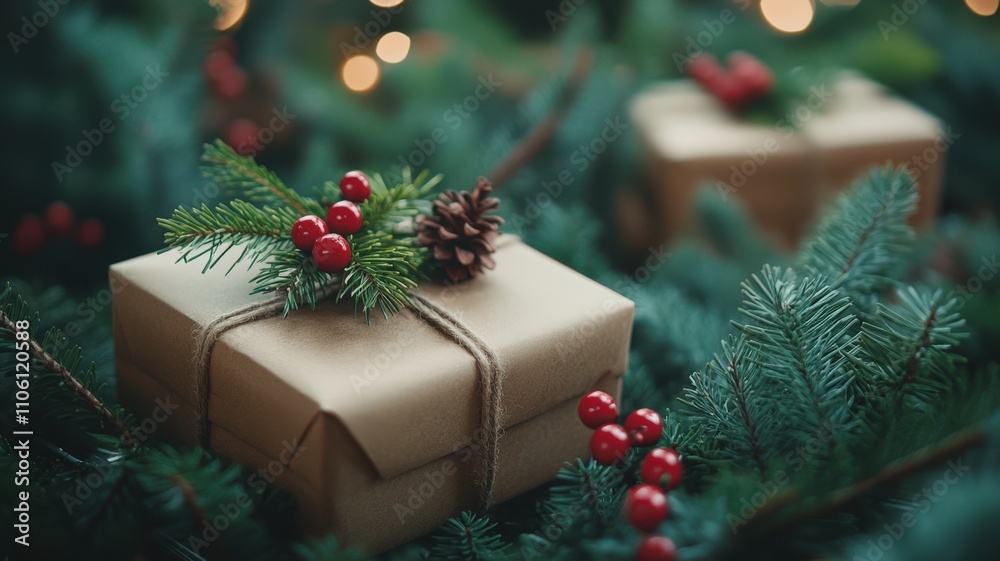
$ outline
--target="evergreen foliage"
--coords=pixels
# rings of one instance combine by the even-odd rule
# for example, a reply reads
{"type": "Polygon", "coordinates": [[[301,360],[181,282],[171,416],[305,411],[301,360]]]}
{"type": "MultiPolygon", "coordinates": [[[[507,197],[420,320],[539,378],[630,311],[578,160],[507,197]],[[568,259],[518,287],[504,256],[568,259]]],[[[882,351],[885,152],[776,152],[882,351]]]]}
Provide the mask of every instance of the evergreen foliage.
{"type": "Polygon", "coordinates": [[[328,274],[318,269],[310,256],[295,247],[291,239],[291,228],[299,217],[309,214],[325,216],[323,201],[339,198],[339,188],[329,182],[315,190],[320,199],[301,195],[287,186],[271,171],[255,162],[252,157],[240,155],[219,140],[205,146],[203,172],[206,177],[232,195],[246,198],[218,204],[213,210],[206,205],[193,209],[177,208],[171,217],[157,220],[164,230],[165,252],[172,249],[181,251],[180,261],[188,262],[205,258],[203,272],[218,265],[233,248],[241,248],[238,255],[230,258],[229,272],[240,262],[250,267],[264,262],[252,280],[255,285],[250,294],[274,294],[285,297],[283,317],[304,305],[313,310],[320,298],[335,294],[338,300],[349,296],[369,324],[372,311],[378,309],[387,319],[412,303],[409,292],[424,277],[422,271],[427,253],[426,249],[416,246],[406,223],[430,208],[429,193],[441,178],[424,171],[413,179],[409,169],[403,169],[400,184],[388,186],[380,175],[374,175],[371,182],[372,195],[360,205],[363,217],[362,231],[347,237],[352,249],[352,261],[342,274],[328,274]],[[259,207],[246,201],[266,203],[259,207]]]}

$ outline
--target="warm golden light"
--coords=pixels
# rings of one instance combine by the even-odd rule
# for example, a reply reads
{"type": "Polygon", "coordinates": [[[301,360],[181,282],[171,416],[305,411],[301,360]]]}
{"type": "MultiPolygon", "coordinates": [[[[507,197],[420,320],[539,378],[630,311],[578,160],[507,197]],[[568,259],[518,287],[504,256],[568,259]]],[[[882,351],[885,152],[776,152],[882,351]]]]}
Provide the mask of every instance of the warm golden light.
{"type": "Polygon", "coordinates": [[[375,86],[379,78],[379,69],[377,63],[373,58],[364,55],[360,55],[351,58],[346,61],[342,69],[342,78],[346,86],[353,91],[362,92],[369,90],[375,86]]]}
{"type": "Polygon", "coordinates": [[[760,9],[766,21],[777,30],[788,33],[800,32],[806,29],[812,21],[814,13],[813,5],[811,0],[761,0],[760,9]]]}
{"type": "Polygon", "coordinates": [[[370,0],[373,5],[380,7],[386,8],[390,8],[401,4],[403,0],[370,0]]]}
{"type": "Polygon", "coordinates": [[[408,53],[411,43],[410,38],[405,34],[398,32],[389,32],[380,39],[376,46],[376,53],[380,59],[388,63],[397,63],[405,59],[408,53]]]}
{"type": "Polygon", "coordinates": [[[976,14],[982,16],[990,16],[995,14],[1000,6],[1000,0],[965,0],[966,5],[976,14]]]}
{"type": "Polygon", "coordinates": [[[218,11],[218,15],[214,23],[214,27],[219,30],[225,30],[234,26],[242,20],[248,8],[249,0],[210,0],[209,4],[218,11]]]}

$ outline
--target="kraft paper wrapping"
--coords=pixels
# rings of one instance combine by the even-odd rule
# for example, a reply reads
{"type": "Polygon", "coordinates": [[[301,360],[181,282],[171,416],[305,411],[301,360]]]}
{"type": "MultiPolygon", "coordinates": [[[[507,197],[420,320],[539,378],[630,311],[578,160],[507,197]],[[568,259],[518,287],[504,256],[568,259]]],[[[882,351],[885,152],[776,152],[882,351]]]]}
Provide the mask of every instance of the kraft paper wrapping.
{"type": "Polygon", "coordinates": [[[889,94],[885,88],[853,73],[843,73],[825,90],[817,90],[797,115],[769,127],[749,124],[725,109],[697,85],[689,81],[666,82],[650,88],[633,100],[629,113],[642,138],[654,209],[659,224],[649,244],[673,239],[691,227],[695,192],[704,185],[717,190],[723,198],[740,201],[763,232],[781,245],[792,249],[811,228],[825,205],[868,168],[888,163],[907,164],[918,180],[920,203],[911,223],[918,228],[932,223],[938,204],[947,139],[938,120],[918,108],[889,94]],[[802,125],[796,132],[787,126],[794,119],[802,125]]]}
{"type": "MultiPolygon", "coordinates": [[[[312,532],[334,531],[347,542],[377,553],[433,530],[449,516],[477,505],[473,473],[479,466],[476,447],[480,405],[475,361],[464,349],[406,310],[390,320],[374,319],[370,328],[353,315],[353,304],[324,301],[313,311],[294,312],[286,319],[272,318],[233,328],[217,341],[211,360],[209,411],[211,447],[224,456],[247,465],[276,471],[276,482],[298,495],[304,528],[312,532]]],[[[599,388],[617,395],[626,365],[633,313],[633,303],[516,241],[498,250],[497,269],[457,287],[429,284],[420,293],[448,310],[496,349],[506,368],[503,405],[506,420],[495,496],[502,501],[547,481],[567,460],[586,455],[590,432],[576,419],[575,403],[584,392],[599,388]]],[[[193,366],[194,331],[224,313],[253,301],[248,280],[254,274],[238,267],[225,277],[225,265],[201,275],[201,263],[175,264],[176,254],[148,255],[113,265],[115,350],[121,400],[140,419],[167,398],[180,405],[157,430],[166,440],[189,446],[197,443],[193,366]]]]}

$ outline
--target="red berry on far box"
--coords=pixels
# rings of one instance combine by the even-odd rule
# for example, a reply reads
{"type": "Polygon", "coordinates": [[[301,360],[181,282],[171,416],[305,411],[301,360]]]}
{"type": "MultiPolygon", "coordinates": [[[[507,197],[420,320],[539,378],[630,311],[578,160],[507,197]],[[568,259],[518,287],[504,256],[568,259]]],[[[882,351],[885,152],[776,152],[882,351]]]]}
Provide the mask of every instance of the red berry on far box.
{"type": "Polygon", "coordinates": [[[76,239],[81,246],[91,248],[99,246],[103,240],[104,236],[104,228],[101,221],[96,219],[89,219],[82,222],[78,231],[76,239]]]}
{"type": "Polygon", "coordinates": [[[668,490],[673,490],[680,484],[683,472],[680,457],[675,450],[664,448],[655,448],[648,453],[641,464],[640,475],[641,480],[646,483],[660,486],[668,490]]]}
{"type": "Polygon", "coordinates": [[[636,551],[636,557],[637,561],[677,561],[677,555],[676,547],[672,540],[664,536],[657,536],[648,536],[641,541],[636,551]]]}
{"type": "Polygon", "coordinates": [[[578,404],[578,414],[583,424],[592,429],[596,429],[606,424],[616,423],[618,416],[618,407],[613,397],[605,392],[601,391],[594,391],[585,395],[578,404]]]}
{"type": "Polygon", "coordinates": [[[312,248],[312,256],[318,268],[322,271],[328,273],[337,273],[343,271],[350,262],[352,254],[350,244],[343,236],[334,233],[325,235],[316,240],[312,248]]]}
{"type": "Polygon", "coordinates": [[[59,201],[55,201],[46,210],[44,216],[45,225],[50,233],[56,236],[63,237],[71,236],[75,229],[76,223],[74,213],[66,203],[59,201]]]}
{"type": "Polygon", "coordinates": [[[255,156],[260,146],[258,139],[260,128],[254,121],[243,118],[239,118],[230,123],[225,132],[225,140],[227,144],[235,150],[238,154],[246,156],[255,156]]]}
{"type": "Polygon", "coordinates": [[[339,184],[343,197],[349,201],[357,203],[363,202],[369,198],[371,193],[370,183],[368,178],[362,171],[350,171],[344,175],[339,184]]]}
{"type": "Polygon", "coordinates": [[[358,205],[350,201],[339,201],[330,207],[327,214],[327,223],[331,232],[346,236],[356,233],[361,229],[363,220],[362,213],[358,205]]]}
{"type": "Polygon", "coordinates": [[[724,73],[705,85],[707,89],[728,108],[735,110],[743,106],[746,102],[750,100],[749,90],[731,75],[724,73]]]}
{"type": "Polygon", "coordinates": [[[592,436],[590,442],[590,451],[595,461],[602,465],[612,465],[616,462],[625,458],[630,446],[628,436],[624,428],[616,424],[605,424],[597,429],[592,436]]]}
{"type": "Polygon", "coordinates": [[[713,55],[706,53],[701,53],[690,58],[686,67],[686,71],[691,78],[700,84],[704,85],[710,80],[726,72],[719,62],[713,55]]]}
{"type": "Polygon", "coordinates": [[[43,248],[46,242],[46,230],[45,225],[41,218],[33,214],[29,214],[22,217],[15,228],[13,233],[11,242],[13,251],[23,255],[28,255],[35,254],[43,248]]]}
{"type": "Polygon", "coordinates": [[[291,237],[295,246],[301,250],[306,251],[312,251],[315,241],[329,233],[328,225],[320,217],[313,215],[306,215],[296,220],[291,229],[291,237]]]}
{"type": "Polygon", "coordinates": [[[736,79],[752,98],[759,98],[770,93],[773,86],[773,75],[770,69],[761,61],[748,53],[741,51],[735,51],[729,55],[727,62],[732,76],[736,79]]]}
{"type": "Polygon", "coordinates": [[[666,495],[658,486],[646,484],[640,484],[629,489],[625,503],[626,515],[630,524],[637,529],[644,532],[649,532],[655,529],[660,523],[666,519],[669,513],[669,508],[666,495]]]}
{"type": "Polygon", "coordinates": [[[662,433],[663,426],[662,419],[656,411],[647,408],[643,408],[635,411],[627,417],[624,427],[628,434],[633,445],[640,446],[652,446],[658,441],[662,433]]]}

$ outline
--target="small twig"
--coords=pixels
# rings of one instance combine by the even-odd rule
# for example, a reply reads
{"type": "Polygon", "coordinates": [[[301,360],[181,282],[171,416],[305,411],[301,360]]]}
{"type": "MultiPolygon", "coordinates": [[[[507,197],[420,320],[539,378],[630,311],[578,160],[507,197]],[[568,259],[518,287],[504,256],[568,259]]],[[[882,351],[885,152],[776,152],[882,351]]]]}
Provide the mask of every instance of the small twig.
{"type": "MultiPolygon", "coordinates": [[[[198,494],[190,484],[179,474],[174,474],[168,478],[178,489],[181,493],[184,503],[194,520],[193,527],[200,530],[209,524],[208,520],[204,512],[198,505],[198,494]]],[[[221,553],[223,558],[231,560],[232,556],[221,542],[221,535],[214,540],[207,541],[208,553],[207,558],[216,558],[211,554],[212,552],[221,553]]]]}
{"type": "Polygon", "coordinates": [[[794,513],[794,516],[768,526],[766,520],[777,511],[800,498],[797,492],[792,492],[773,500],[748,521],[751,525],[763,525],[763,531],[770,534],[787,532],[790,528],[803,522],[835,512],[866,495],[875,487],[897,482],[968,449],[983,443],[986,437],[979,426],[964,430],[949,438],[947,443],[943,445],[937,443],[926,446],[906,456],[889,467],[864,480],[830,493],[825,500],[808,509],[794,513]]]}
{"type": "Polygon", "coordinates": [[[495,166],[488,176],[494,187],[498,188],[516,174],[522,167],[532,160],[546,143],[556,132],[560,123],[567,113],[572,101],[576,96],[591,71],[593,60],[593,51],[589,48],[579,51],[570,74],[568,83],[560,98],[544,119],[536,126],[534,130],[512,149],[500,163],[495,166]]]}
{"type": "MultiPolygon", "coordinates": [[[[41,362],[50,373],[57,374],[63,378],[69,389],[93,408],[112,426],[119,432],[126,442],[139,442],[136,437],[125,423],[110,411],[104,403],[88,389],[61,363],[44,350],[35,338],[30,337],[30,354],[37,360],[41,362]]],[[[0,311],[0,327],[13,333],[18,332],[15,323],[4,311],[0,311]]]]}

